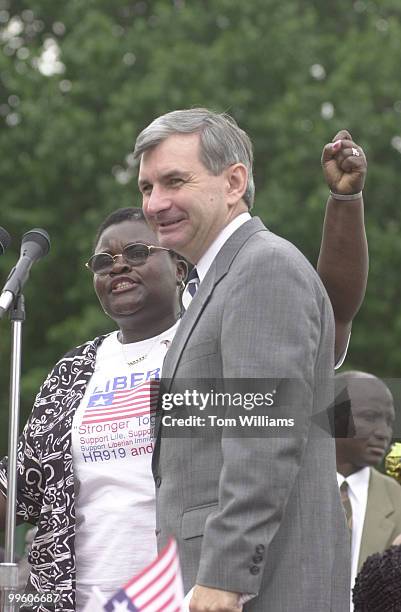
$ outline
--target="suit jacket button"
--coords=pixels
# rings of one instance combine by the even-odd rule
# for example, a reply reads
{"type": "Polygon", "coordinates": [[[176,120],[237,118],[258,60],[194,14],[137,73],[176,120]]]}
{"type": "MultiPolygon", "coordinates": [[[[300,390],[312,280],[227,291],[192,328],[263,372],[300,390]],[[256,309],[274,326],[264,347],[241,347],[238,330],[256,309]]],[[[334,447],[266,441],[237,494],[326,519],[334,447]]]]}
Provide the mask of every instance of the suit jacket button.
{"type": "Polygon", "coordinates": [[[257,564],[261,563],[263,560],[263,555],[261,554],[257,554],[252,557],[252,561],[257,564]]]}
{"type": "Polygon", "coordinates": [[[265,546],[261,544],[260,544],[255,547],[255,551],[256,553],[261,554],[265,551],[265,546]]]}
{"type": "Polygon", "coordinates": [[[161,530],[159,529],[155,529],[155,535],[156,537],[160,534],[161,530]]]}
{"type": "Polygon", "coordinates": [[[160,476],[156,476],[155,480],[155,484],[158,489],[161,485],[162,480],[160,476]]]}
{"type": "Polygon", "coordinates": [[[250,567],[250,572],[252,575],[256,575],[260,573],[260,568],[258,566],[254,565],[250,567]]]}

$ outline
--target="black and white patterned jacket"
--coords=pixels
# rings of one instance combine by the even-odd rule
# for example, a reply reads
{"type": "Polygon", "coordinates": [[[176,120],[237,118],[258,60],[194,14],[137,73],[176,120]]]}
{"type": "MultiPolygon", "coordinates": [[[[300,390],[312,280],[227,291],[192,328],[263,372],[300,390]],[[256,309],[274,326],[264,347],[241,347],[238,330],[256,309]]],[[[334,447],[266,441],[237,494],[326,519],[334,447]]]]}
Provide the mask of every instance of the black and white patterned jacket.
{"type": "MultiPolygon", "coordinates": [[[[25,610],[40,612],[75,612],[75,563],[74,540],[75,530],[74,481],[71,442],[71,433],[74,414],[82,399],[89,381],[94,371],[97,350],[106,336],[101,336],[70,351],[57,363],[44,382],[36,398],[31,415],[19,439],[17,465],[18,473],[17,496],[17,518],[38,526],[29,559],[32,569],[26,591],[37,593],[55,592],[61,599],[54,607],[42,604],[21,608],[25,610]]],[[[7,457],[0,462],[0,489],[4,494],[7,490],[7,457]]]]}

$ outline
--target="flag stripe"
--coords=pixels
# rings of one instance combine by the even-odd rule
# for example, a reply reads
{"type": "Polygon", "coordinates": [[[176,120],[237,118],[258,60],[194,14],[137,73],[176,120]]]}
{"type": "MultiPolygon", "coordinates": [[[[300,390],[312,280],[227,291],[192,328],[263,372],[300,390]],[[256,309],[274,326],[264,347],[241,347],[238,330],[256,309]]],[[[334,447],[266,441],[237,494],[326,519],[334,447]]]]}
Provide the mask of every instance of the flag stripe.
{"type": "Polygon", "coordinates": [[[157,402],[148,402],[140,404],[134,404],[131,402],[127,402],[116,406],[114,405],[109,405],[102,408],[97,407],[95,410],[90,411],[86,411],[86,416],[96,416],[99,414],[103,414],[115,411],[118,411],[127,407],[137,410],[142,410],[145,408],[150,407],[152,408],[157,406],[157,402]]]}
{"type": "MultiPolygon", "coordinates": [[[[93,420],[95,419],[89,419],[85,418],[82,422],[82,425],[87,424],[91,424],[102,423],[110,421],[119,420],[130,417],[130,414],[120,415],[122,416],[117,416],[113,415],[111,415],[107,418],[99,419],[93,420]]],[[[151,412],[147,411],[140,413],[135,413],[131,416],[143,416],[148,415],[152,416],[155,412],[156,411],[151,412]]]]}
{"type": "Polygon", "coordinates": [[[142,411],[148,408],[154,408],[154,406],[147,404],[139,406],[132,406],[132,404],[127,404],[126,406],[114,407],[112,408],[108,407],[102,410],[97,409],[96,412],[86,413],[85,418],[101,416],[105,416],[106,415],[120,412],[124,411],[128,409],[135,411],[142,411]]]}
{"type": "Polygon", "coordinates": [[[165,590],[174,585],[176,578],[174,574],[167,585],[162,585],[156,593],[151,595],[150,599],[142,603],[136,596],[134,600],[135,604],[140,606],[141,610],[145,611],[151,606],[154,610],[155,605],[154,604],[158,605],[158,609],[164,605],[166,605],[172,601],[175,597],[174,592],[171,596],[168,591],[165,590]],[[168,596],[168,600],[166,602],[165,597],[168,596]]]}
{"type": "Polygon", "coordinates": [[[172,595],[172,596],[159,607],[154,611],[157,612],[168,612],[170,604],[171,605],[177,603],[173,600],[175,600],[175,594],[172,595]]]}
{"type": "Polygon", "coordinates": [[[173,557],[167,568],[157,575],[144,587],[141,590],[134,593],[129,589],[127,590],[130,594],[140,606],[147,606],[149,602],[149,595],[152,600],[159,596],[161,591],[168,588],[174,578],[177,571],[177,567],[176,558],[173,557]],[[150,589],[153,589],[152,593],[149,593],[150,589]]]}
{"type": "Polygon", "coordinates": [[[144,577],[143,584],[148,584],[154,575],[158,575],[169,563],[176,553],[176,545],[174,540],[171,540],[165,548],[160,554],[158,558],[153,562],[139,574],[130,581],[124,586],[125,590],[130,590],[135,584],[134,593],[141,591],[142,586],[141,579],[144,577]]]}
{"type": "MultiPolygon", "coordinates": [[[[126,401],[132,399],[138,401],[146,401],[150,398],[157,398],[159,393],[154,391],[153,392],[149,389],[146,393],[140,393],[139,395],[137,391],[132,392],[132,390],[127,390],[129,391],[121,393],[119,392],[114,392],[113,397],[113,401],[117,402],[120,401],[126,401]]],[[[107,394],[102,394],[105,395],[107,394]]]]}

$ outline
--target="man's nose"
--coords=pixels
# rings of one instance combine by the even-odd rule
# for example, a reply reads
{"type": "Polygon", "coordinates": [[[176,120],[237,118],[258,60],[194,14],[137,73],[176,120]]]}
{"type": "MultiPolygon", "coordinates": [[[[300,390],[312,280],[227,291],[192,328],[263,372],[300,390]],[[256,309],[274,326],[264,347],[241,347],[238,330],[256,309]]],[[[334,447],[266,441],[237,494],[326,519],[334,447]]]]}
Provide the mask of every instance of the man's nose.
{"type": "Polygon", "coordinates": [[[169,209],[171,206],[171,199],[162,187],[159,187],[155,185],[152,189],[152,191],[147,200],[145,206],[145,211],[148,215],[153,217],[164,211],[169,209]]]}
{"type": "Polygon", "coordinates": [[[380,440],[385,441],[390,441],[392,437],[392,428],[386,421],[382,420],[377,422],[374,431],[375,437],[380,440]]]}

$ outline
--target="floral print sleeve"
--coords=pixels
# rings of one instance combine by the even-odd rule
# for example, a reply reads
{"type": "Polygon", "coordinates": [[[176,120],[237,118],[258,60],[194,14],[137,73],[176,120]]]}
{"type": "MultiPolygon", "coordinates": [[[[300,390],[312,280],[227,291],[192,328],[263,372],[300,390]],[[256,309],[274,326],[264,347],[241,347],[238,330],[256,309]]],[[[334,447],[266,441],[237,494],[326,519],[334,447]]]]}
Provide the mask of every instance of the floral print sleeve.
{"type": "MultiPolygon", "coordinates": [[[[75,529],[74,484],[71,445],[71,430],[74,414],[85,392],[87,384],[93,374],[97,349],[104,338],[104,335],[70,351],[56,365],[44,382],[36,398],[30,417],[19,439],[17,462],[17,518],[35,524],[38,528],[29,558],[32,568],[27,589],[38,593],[57,592],[61,601],[52,609],[56,612],[73,612],[75,608],[75,565],[74,542],[75,529]]],[[[7,457],[0,462],[0,492],[7,494],[7,457]]],[[[22,609],[40,612],[49,612],[47,607],[41,605],[22,609]]]]}

